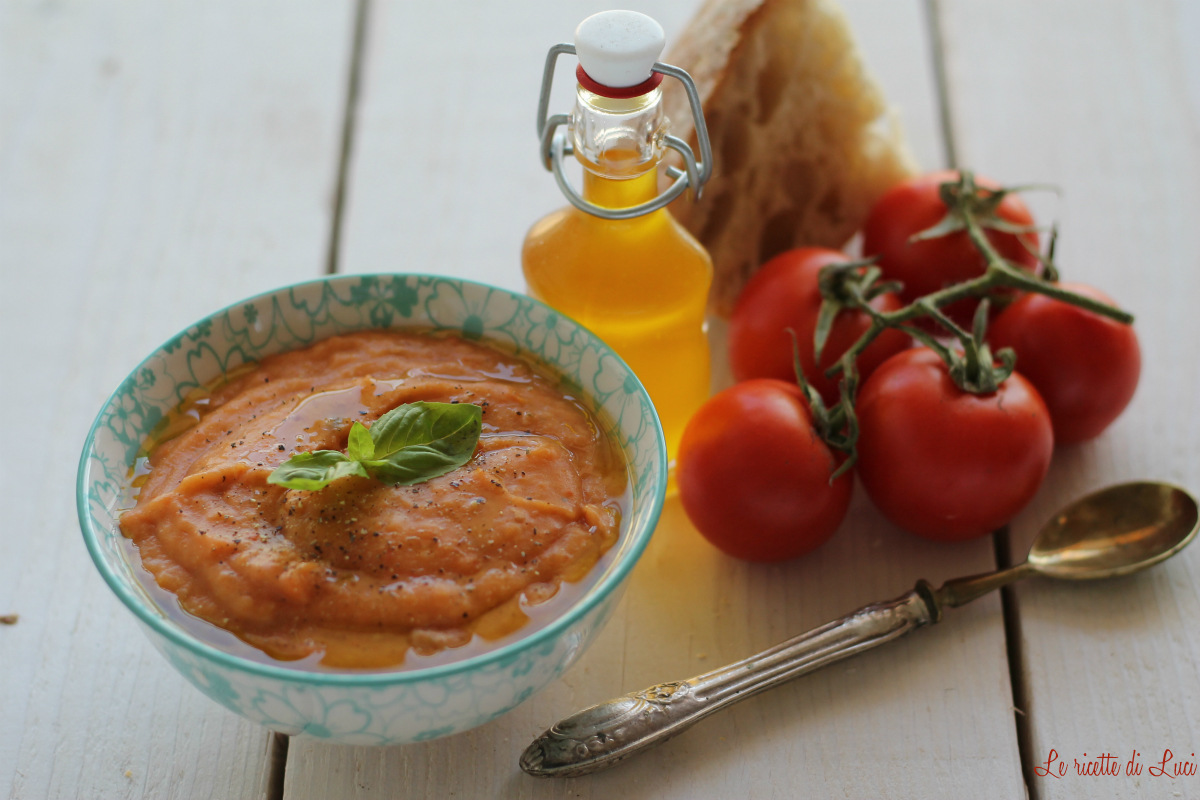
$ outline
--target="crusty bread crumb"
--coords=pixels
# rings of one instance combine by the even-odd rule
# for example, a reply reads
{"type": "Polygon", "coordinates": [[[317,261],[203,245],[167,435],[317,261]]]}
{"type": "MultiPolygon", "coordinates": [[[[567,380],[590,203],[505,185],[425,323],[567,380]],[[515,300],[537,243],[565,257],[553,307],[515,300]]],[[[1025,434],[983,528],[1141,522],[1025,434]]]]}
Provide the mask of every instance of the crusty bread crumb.
{"type": "MultiPolygon", "coordinates": [[[[682,198],[670,210],[710,250],[716,271],[709,307],[727,317],[744,282],[765,260],[791,247],[806,245],[841,247],[859,228],[872,204],[883,192],[915,171],[915,162],[906,147],[897,116],[888,107],[880,89],[869,76],[853,40],[848,21],[835,0],[707,0],[664,60],[688,70],[701,93],[714,152],[714,172],[699,203],[682,198]]],[[[678,81],[664,81],[666,108],[674,133],[697,147],[686,95],[678,81]]]]}

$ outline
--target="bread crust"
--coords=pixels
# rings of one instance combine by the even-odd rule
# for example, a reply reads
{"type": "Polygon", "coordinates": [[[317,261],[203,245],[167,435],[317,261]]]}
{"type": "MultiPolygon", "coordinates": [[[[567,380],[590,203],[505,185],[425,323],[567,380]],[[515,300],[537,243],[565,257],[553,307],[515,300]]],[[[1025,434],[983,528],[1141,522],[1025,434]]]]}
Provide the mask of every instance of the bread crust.
{"type": "MultiPolygon", "coordinates": [[[[664,60],[688,70],[698,87],[714,149],[714,172],[700,200],[681,199],[672,204],[671,211],[710,251],[715,271],[710,310],[727,317],[745,280],[765,261],[784,250],[803,245],[842,247],[860,227],[871,206],[884,191],[917,171],[898,119],[864,66],[846,18],[835,0],[707,0],[664,60]]],[[[676,80],[664,82],[666,111],[674,134],[697,145],[686,93],[676,80]]]]}

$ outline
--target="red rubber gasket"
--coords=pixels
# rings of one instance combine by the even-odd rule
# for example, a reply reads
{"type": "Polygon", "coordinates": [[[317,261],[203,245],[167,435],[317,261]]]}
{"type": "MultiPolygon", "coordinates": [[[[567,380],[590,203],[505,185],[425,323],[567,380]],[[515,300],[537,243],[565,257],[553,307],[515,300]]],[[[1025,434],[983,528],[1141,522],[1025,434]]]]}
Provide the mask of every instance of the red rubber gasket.
{"type": "Polygon", "coordinates": [[[651,92],[661,84],[663,77],[661,73],[653,72],[650,78],[638,85],[627,87],[610,87],[599,83],[587,75],[580,63],[576,70],[577,81],[587,90],[598,95],[614,99],[626,99],[640,96],[651,92]]]}

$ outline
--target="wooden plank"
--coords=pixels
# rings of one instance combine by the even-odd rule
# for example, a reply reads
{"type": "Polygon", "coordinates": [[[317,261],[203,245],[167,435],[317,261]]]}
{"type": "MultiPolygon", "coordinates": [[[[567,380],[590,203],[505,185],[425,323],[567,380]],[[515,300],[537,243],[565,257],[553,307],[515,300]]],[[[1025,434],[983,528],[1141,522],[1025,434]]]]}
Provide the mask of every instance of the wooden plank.
{"type": "MultiPolygon", "coordinates": [[[[991,541],[941,548],[902,534],[883,521],[860,493],[842,532],[812,557],[779,566],[749,565],[726,558],[704,543],[673,500],[611,623],[579,665],[537,698],[490,725],[444,740],[392,749],[331,747],[298,738],[291,742],[285,786],[287,798],[361,797],[784,797],[805,796],[902,797],[1020,796],[1021,785],[1000,607],[994,596],[953,615],[949,623],[845,665],[804,679],[709,719],[653,753],[607,772],[569,781],[537,781],[518,772],[517,756],[538,732],[575,709],[664,680],[684,678],[757,651],[868,602],[906,592],[920,576],[935,580],[992,568],[991,541]]],[[[552,181],[536,164],[533,114],[542,59],[548,44],[568,38],[581,18],[603,7],[591,2],[494,7],[445,2],[421,8],[374,2],[343,239],[343,268],[352,272],[407,269],[456,274],[520,290],[519,249],[525,230],[539,216],[564,203],[552,181]]],[[[925,166],[936,166],[941,152],[922,7],[917,0],[854,0],[848,5],[872,65],[903,112],[925,166]]],[[[694,4],[686,0],[642,4],[671,34],[682,26],[694,4]]],[[[562,68],[560,89],[571,89],[569,63],[562,68]]]]}
{"type": "MultiPolygon", "coordinates": [[[[1064,187],[1058,257],[1066,278],[1099,286],[1136,314],[1144,368],[1137,396],[1118,422],[1095,442],[1059,449],[1043,491],[1012,526],[1013,556],[1021,559],[1043,521],[1065,502],[1103,485],[1140,478],[1166,479],[1196,492],[1200,487],[1200,380],[1197,252],[1200,248],[1200,5],[1184,2],[977,2],[942,0],[953,113],[964,162],[1005,182],[1050,181],[1064,187]]],[[[1069,775],[1059,779],[1037,777],[1034,787],[1039,798],[1200,797],[1197,778],[1176,780],[1123,774],[1134,748],[1147,769],[1169,748],[1179,759],[1200,751],[1200,573],[1200,548],[1193,546],[1169,563],[1138,576],[1086,587],[1029,581],[1016,591],[1030,740],[1029,767],[1045,760],[1052,748],[1068,763],[1069,775]],[[1101,779],[1075,776],[1073,761],[1108,753],[1119,756],[1122,776],[1101,779]]],[[[1054,212],[1053,203],[1042,203],[1043,220],[1054,212]]]]}
{"type": "Polygon", "coordinates": [[[17,798],[263,797],[268,773],[269,733],[233,716],[195,691],[159,656],[95,571],[80,540],[72,496],[79,448],[101,402],[143,355],[194,319],[249,294],[322,273],[330,220],[329,195],[335,182],[353,9],[351,2],[246,4],[234,0],[166,5],[150,1],[103,3],[6,2],[0,5],[0,215],[2,405],[4,458],[0,471],[5,515],[0,577],[0,613],[19,613],[17,625],[0,627],[0,794],[17,798]]]}

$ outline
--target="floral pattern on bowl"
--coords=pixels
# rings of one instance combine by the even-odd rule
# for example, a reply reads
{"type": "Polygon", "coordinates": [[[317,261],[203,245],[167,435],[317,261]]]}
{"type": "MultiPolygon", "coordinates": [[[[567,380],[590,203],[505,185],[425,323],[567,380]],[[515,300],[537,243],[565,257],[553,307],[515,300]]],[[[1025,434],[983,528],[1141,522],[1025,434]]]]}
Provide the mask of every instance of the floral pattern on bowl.
{"type": "Polygon", "coordinates": [[[656,413],[640,382],[614,352],[584,328],[532,298],[477,283],[426,275],[347,275],[293,285],[237,303],[198,322],[165,343],[131,373],[103,407],[85,443],[78,474],[77,499],[81,529],[94,562],[109,586],[136,616],[154,645],[189,682],[227,709],[276,731],[347,744],[389,745],[426,740],[473,728],[504,714],[556,679],[575,662],[610,616],[628,575],[657,523],[667,485],[665,445],[656,413]],[[131,468],[147,435],[187,394],[228,371],[276,353],[305,347],[329,336],[361,330],[390,328],[452,332],[546,365],[607,424],[630,464],[631,502],[614,557],[594,585],[570,609],[547,626],[484,655],[428,669],[410,671],[318,673],[246,660],[199,641],[167,616],[150,598],[126,557],[116,517],[133,502],[131,468]]]}

